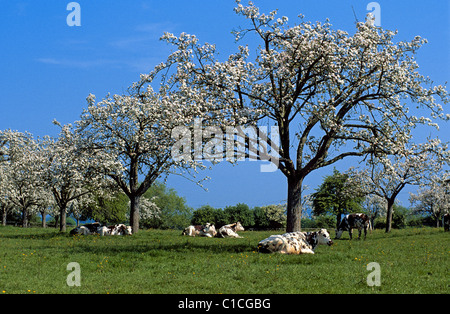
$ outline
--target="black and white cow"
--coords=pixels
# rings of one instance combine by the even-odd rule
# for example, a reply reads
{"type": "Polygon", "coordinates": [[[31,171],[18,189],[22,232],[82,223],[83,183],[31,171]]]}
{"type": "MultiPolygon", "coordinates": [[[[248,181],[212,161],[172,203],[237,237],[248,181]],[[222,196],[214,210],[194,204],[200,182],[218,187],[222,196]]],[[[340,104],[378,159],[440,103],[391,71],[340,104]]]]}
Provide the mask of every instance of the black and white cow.
{"type": "Polygon", "coordinates": [[[448,213],[443,216],[443,221],[444,231],[449,231],[450,227],[450,214],[448,213]]]}
{"type": "Polygon", "coordinates": [[[359,236],[358,239],[360,239],[362,230],[364,230],[364,240],[366,237],[368,228],[371,228],[370,221],[369,217],[365,214],[361,213],[353,213],[345,216],[341,221],[336,231],[336,239],[340,239],[344,231],[348,231],[349,233],[350,239],[352,239],[352,229],[357,228],[359,232],[359,236]]]}
{"type": "Polygon", "coordinates": [[[99,236],[114,235],[130,235],[132,234],[132,230],[131,226],[127,226],[123,224],[117,224],[119,225],[105,226],[100,227],[97,229],[97,233],[101,235],[99,236]]]}
{"type": "Polygon", "coordinates": [[[98,233],[98,228],[101,227],[100,223],[96,222],[88,224],[87,224],[77,227],[70,231],[70,235],[78,235],[76,234],[85,235],[94,234],[98,233]]]}
{"type": "Polygon", "coordinates": [[[277,252],[283,254],[314,254],[316,247],[320,244],[332,245],[333,243],[326,229],[320,229],[322,230],[311,232],[293,232],[280,235],[273,235],[263,240],[258,243],[258,251],[261,253],[270,253],[277,252]]]}

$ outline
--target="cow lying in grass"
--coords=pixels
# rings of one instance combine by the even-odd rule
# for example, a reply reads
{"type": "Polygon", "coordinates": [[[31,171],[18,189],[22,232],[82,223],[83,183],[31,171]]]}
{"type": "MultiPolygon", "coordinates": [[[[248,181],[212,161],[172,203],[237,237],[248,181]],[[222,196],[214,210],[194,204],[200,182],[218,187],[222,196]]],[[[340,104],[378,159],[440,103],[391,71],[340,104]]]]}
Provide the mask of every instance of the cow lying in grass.
{"type": "Polygon", "coordinates": [[[205,225],[192,225],[184,229],[184,230],[181,235],[186,235],[195,237],[196,236],[214,237],[217,233],[214,225],[208,223],[205,225]]]}
{"type": "Polygon", "coordinates": [[[244,231],[244,227],[242,226],[240,222],[236,222],[236,223],[225,225],[220,228],[218,232],[216,232],[215,226],[209,223],[205,225],[192,225],[184,229],[181,235],[186,235],[196,237],[194,236],[216,237],[227,238],[225,237],[240,238],[242,237],[237,234],[238,231],[244,231]]]}
{"type": "Polygon", "coordinates": [[[236,233],[239,231],[243,231],[245,230],[243,226],[242,226],[240,222],[236,222],[236,223],[225,225],[220,228],[217,234],[217,237],[221,237],[224,238],[228,237],[237,238],[243,238],[236,233]]]}
{"type": "Polygon", "coordinates": [[[322,229],[314,232],[293,232],[280,235],[273,235],[263,240],[258,243],[258,251],[261,253],[272,253],[277,252],[283,254],[314,254],[315,248],[320,244],[332,245],[333,243],[326,229],[322,229]]]}
{"type": "Polygon", "coordinates": [[[85,235],[98,234],[102,236],[109,235],[131,235],[132,231],[131,226],[127,226],[123,224],[121,224],[110,226],[102,226],[97,222],[88,224],[77,227],[70,231],[70,235],[85,235]]]}
{"type": "Polygon", "coordinates": [[[130,235],[132,234],[132,230],[131,226],[127,226],[123,224],[118,224],[120,225],[108,226],[104,226],[100,227],[97,231],[100,235],[100,236],[113,235],[130,235]]]}

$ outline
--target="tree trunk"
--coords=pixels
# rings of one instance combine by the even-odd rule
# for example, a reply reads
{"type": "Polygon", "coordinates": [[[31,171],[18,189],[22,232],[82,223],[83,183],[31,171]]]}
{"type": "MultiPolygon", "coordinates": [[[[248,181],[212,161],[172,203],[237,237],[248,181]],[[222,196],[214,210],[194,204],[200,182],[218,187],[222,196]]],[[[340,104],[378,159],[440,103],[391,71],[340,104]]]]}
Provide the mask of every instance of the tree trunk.
{"type": "Polygon", "coordinates": [[[42,228],[46,228],[46,214],[45,212],[41,212],[42,222],[42,228]]]}
{"type": "Polygon", "coordinates": [[[395,200],[395,196],[394,198],[388,199],[387,202],[388,207],[386,217],[386,227],[385,232],[388,233],[391,231],[392,220],[393,212],[393,207],[395,200]]]}
{"type": "Polygon", "coordinates": [[[2,226],[6,226],[7,220],[8,206],[5,205],[2,210],[2,226]]]}
{"type": "Polygon", "coordinates": [[[303,178],[296,178],[293,176],[288,178],[288,185],[287,208],[287,223],[286,232],[301,231],[301,216],[302,212],[301,197],[301,191],[303,178]]]}
{"type": "Polygon", "coordinates": [[[27,228],[28,226],[28,216],[27,209],[25,206],[22,210],[22,226],[23,228],[27,228]]]}
{"type": "Polygon", "coordinates": [[[336,215],[336,230],[338,229],[341,221],[341,218],[342,214],[340,210],[338,210],[338,213],[336,215]]]}
{"type": "Polygon", "coordinates": [[[65,206],[64,208],[60,210],[60,232],[66,232],[66,213],[65,206]]]}
{"type": "Polygon", "coordinates": [[[137,233],[139,230],[139,210],[140,196],[130,196],[130,226],[131,224],[133,234],[137,233]]]}

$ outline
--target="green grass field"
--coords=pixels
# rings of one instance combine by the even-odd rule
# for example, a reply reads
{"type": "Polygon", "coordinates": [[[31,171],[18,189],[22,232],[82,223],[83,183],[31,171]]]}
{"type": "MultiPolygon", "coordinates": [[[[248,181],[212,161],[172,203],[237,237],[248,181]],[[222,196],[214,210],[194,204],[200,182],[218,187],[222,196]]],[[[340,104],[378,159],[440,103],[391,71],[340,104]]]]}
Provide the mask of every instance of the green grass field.
{"type": "Polygon", "coordinates": [[[364,240],[348,240],[348,232],[331,247],[320,246],[314,255],[288,256],[277,254],[259,254],[256,250],[256,243],[275,232],[241,232],[243,239],[192,238],[181,236],[179,231],[146,230],[132,236],[101,237],[97,236],[71,236],[59,233],[52,229],[0,227],[0,294],[81,293],[220,293],[265,294],[282,293],[450,293],[450,283],[449,279],[450,233],[435,228],[394,230],[389,235],[377,229],[364,240]],[[369,262],[378,262],[381,268],[381,287],[368,287],[366,279],[370,272],[365,268],[369,262]],[[81,268],[81,287],[69,287],[65,281],[70,273],[66,268],[69,262],[78,262],[81,268]]]}

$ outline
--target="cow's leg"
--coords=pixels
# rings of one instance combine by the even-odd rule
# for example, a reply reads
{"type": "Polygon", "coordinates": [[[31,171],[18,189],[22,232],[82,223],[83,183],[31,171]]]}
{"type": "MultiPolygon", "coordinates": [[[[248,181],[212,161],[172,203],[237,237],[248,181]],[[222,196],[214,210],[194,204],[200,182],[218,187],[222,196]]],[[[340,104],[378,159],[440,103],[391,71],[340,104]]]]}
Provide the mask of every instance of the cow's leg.
{"type": "Polygon", "coordinates": [[[360,240],[361,239],[362,229],[363,228],[358,228],[359,233],[358,240],[360,240]]]}
{"type": "Polygon", "coordinates": [[[349,235],[351,241],[352,239],[352,228],[349,229],[349,235]]]}
{"type": "Polygon", "coordinates": [[[364,229],[364,241],[366,239],[368,226],[365,226],[364,229]]]}

